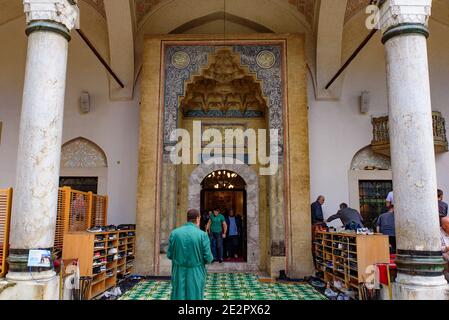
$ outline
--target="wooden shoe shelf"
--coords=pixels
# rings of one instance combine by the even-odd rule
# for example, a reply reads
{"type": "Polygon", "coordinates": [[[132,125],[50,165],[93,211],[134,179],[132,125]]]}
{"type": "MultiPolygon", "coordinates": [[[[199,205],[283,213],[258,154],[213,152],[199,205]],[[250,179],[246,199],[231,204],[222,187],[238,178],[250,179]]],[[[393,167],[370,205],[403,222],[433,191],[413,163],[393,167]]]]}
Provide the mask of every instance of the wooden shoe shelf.
{"type": "Polygon", "coordinates": [[[125,256],[118,260],[117,271],[118,278],[122,279],[130,275],[134,272],[134,265],[135,243],[135,230],[120,230],[119,233],[119,254],[123,254],[125,256]]]}
{"type": "MultiPolygon", "coordinates": [[[[84,232],[69,232],[64,235],[63,254],[63,259],[78,259],[80,271],[80,276],[91,277],[92,281],[87,299],[91,299],[97,296],[115,286],[117,282],[117,277],[119,265],[121,261],[117,259],[115,261],[113,256],[118,255],[119,247],[119,235],[120,231],[112,231],[110,232],[100,232],[96,233],[84,232]],[[109,253],[110,249],[114,249],[115,253],[109,253]],[[106,270],[97,270],[103,266],[106,270]],[[101,262],[101,259],[106,259],[106,262],[101,262]]],[[[127,261],[126,258],[120,260],[127,261]]]]}
{"type": "Polygon", "coordinates": [[[388,236],[379,234],[369,235],[359,235],[348,233],[341,233],[317,231],[315,234],[314,246],[315,256],[315,267],[324,275],[320,278],[327,283],[331,283],[335,289],[341,289],[334,286],[337,280],[341,283],[343,289],[351,289],[361,296],[360,285],[367,281],[371,273],[368,267],[381,263],[390,263],[388,236]]]}

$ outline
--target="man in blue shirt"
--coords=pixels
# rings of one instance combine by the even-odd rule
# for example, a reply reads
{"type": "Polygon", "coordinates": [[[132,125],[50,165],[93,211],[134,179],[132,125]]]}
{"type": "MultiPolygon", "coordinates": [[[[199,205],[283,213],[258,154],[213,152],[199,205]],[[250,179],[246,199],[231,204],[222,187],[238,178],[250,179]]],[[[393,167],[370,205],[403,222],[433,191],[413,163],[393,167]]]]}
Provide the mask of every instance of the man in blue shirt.
{"type": "Polygon", "coordinates": [[[238,258],[238,249],[240,245],[240,241],[242,233],[242,221],[240,217],[235,215],[234,211],[230,209],[229,214],[226,218],[227,230],[227,258],[229,259],[238,258]]]}
{"type": "Polygon", "coordinates": [[[394,209],[394,205],[390,204],[389,210],[381,215],[379,217],[377,221],[377,232],[389,236],[390,250],[390,252],[395,253],[396,251],[396,243],[395,230],[394,209]]]}

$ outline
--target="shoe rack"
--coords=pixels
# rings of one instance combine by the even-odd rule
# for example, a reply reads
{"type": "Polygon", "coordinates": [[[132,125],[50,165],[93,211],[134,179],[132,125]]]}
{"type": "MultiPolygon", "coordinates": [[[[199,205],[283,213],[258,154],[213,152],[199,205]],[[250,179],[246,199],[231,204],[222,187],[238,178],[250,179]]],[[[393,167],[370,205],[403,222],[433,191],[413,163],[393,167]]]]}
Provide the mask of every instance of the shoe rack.
{"type": "Polygon", "coordinates": [[[360,289],[362,284],[366,282],[372,277],[372,268],[375,264],[386,263],[390,263],[388,236],[379,234],[369,235],[358,235],[354,233],[340,233],[316,231],[314,239],[315,265],[321,275],[320,279],[327,283],[330,283],[333,288],[341,292],[347,293],[348,290],[354,292],[357,297],[361,297],[360,289]]]}
{"type": "Polygon", "coordinates": [[[69,232],[64,235],[63,250],[63,259],[78,259],[80,270],[80,276],[91,277],[92,281],[89,292],[88,299],[91,299],[97,296],[115,286],[117,282],[117,278],[119,241],[119,231],[113,231],[109,232],[100,232],[96,233],[84,232],[69,232]]]}
{"type": "Polygon", "coordinates": [[[135,230],[119,230],[118,233],[118,252],[117,271],[117,275],[119,279],[126,278],[134,272],[134,261],[136,234],[135,230]]]}

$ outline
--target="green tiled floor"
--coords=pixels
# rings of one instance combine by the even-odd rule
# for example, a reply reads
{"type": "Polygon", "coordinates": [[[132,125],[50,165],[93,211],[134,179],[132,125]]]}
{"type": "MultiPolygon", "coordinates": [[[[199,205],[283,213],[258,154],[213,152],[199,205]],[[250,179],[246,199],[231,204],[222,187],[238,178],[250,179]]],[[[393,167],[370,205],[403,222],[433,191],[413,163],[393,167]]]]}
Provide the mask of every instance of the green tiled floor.
{"type": "MultiPolygon", "coordinates": [[[[308,284],[295,284],[265,283],[259,282],[256,275],[239,273],[235,274],[220,273],[220,274],[208,274],[205,296],[205,300],[325,300],[327,299],[308,284]]],[[[169,281],[142,281],[120,298],[122,300],[170,300],[171,285],[169,281]]]]}

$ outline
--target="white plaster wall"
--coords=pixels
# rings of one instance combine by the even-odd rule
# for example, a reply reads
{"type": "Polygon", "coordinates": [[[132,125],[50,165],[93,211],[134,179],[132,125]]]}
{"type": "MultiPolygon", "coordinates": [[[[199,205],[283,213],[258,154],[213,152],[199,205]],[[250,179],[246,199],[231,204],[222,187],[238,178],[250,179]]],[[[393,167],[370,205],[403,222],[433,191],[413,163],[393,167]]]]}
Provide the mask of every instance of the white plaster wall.
{"type": "MultiPolygon", "coordinates": [[[[379,33],[350,66],[345,74],[342,97],[340,101],[315,101],[312,82],[309,77],[309,89],[310,122],[311,202],[320,194],[327,196],[324,208],[325,217],[337,212],[339,203],[349,201],[348,171],[352,158],[357,151],[370,143],[372,138],[371,116],[379,116],[387,113],[384,55],[379,33]],[[368,114],[359,114],[358,97],[363,89],[371,92],[371,108],[368,114]]],[[[70,44],[63,142],[82,136],[93,141],[103,148],[108,158],[107,192],[110,200],[108,220],[112,223],[134,223],[135,213],[138,155],[139,83],[136,88],[134,100],[129,102],[110,102],[107,74],[104,69],[76,34],[70,44]],[[82,116],[78,111],[79,93],[85,89],[91,94],[92,112],[82,116]]],[[[20,110],[26,50],[26,38],[24,34],[24,19],[20,18],[0,26],[0,119],[3,123],[2,138],[0,142],[0,188],[14,186],[20,110]]],[[[449,91],[446,86],[449,81],[449,44],[446,40],[449,27],[432,20],[429,47],[432,97],[434,110],[441,111],[449,122],[449,91]]],[[[105,27],[89,15],[84,15],[83,21],[93,41],[107,58],[107,39],[105,27]]],[[[437,171],[439,186],[449,194],[449,153],[437,155],[437,171]]],[[[343,56],[347,56],[368,31],[362,27],[346,30],[343,47],[343,56]]],[[[351,20],[348,26],[359,23],[351,20]]],[[[202,31],[203,27],[198,27],[196,32],[202,31]]]]}
{"type": "MultiPolygon", "coordinates": [[[[73,33],[69,48],[69,56],[63,138],[63,143],[80,136],[84,137],[96,143],[105,151],[108,161],[107,192],[109,196],[109,222],[113,224],[126,223],[135,223],[138,140],[139,94],[135,96],[134,101],[126,102],[110,102],[109,97],[108,77],[106,71],[76,33],[73,33]],[[78,104],[80,93],[85,90],[90,93],[91,101],[91,112],[87,114],[80,114],[78,104]]],[[[25,22],[23,18],[19,18],[0,27],[0,119],[3,123],[2,140],[0,146],[0,188],[9,187],[14,187],[19,125],[27,40],[24,31],[25,22]]],[[[104,52],[106,48],[107,38],[105,27],[100,25],[89,14],[89,19],[83,21],[93,42],[104,52]],[[91,30],[99,30],[95,35],[91,30]]]]}
{"type": "MultiPolygon", "coordinates": [[[[345,72],[341,101],[315,101],[313,89],[309,84],[308,92],[310,111],[309,118],[311,177],[311,201],[315,201],[318,195],[322,194],[327,198],[323,207],[325,218],[336,213],[341,202],[349,203],[348,171],[353,157],[357,151],[371,143],[372,135],[371,116],[375,117],[388,114],[384,52],[379,32],[365,48],[345,72]],[[364,89],[370,91],[370,111],[366,114],[360,114],[359,109],[359,96],[364,89]]],[[[430,28],[431,36],[429,40],[429,54],[432,100],[433,110],[442,112],[444,117],[449,121],[449,91],[447,85],[449,81],[449,43],[446,41],[449,27],[431,19],[430,28]]],[[[449,153],[436,155],[438,186],[443,189],[449,194],[449,153]]],[[[360,28],[359,32],[362,36],[357,36],[354,30],[350,30],[350,36],[346,37],[347,42],[354,42],[353,38],[362,39],[368,30],[360,28]]],[[[353,48],[355,44],[345,43],[343,48],[353,48]]],[[[339,220],[331,224],[335,226],[341,225],[339,220]]],[[[355,46],[361,43],[356,41],[355,46]]]]}

